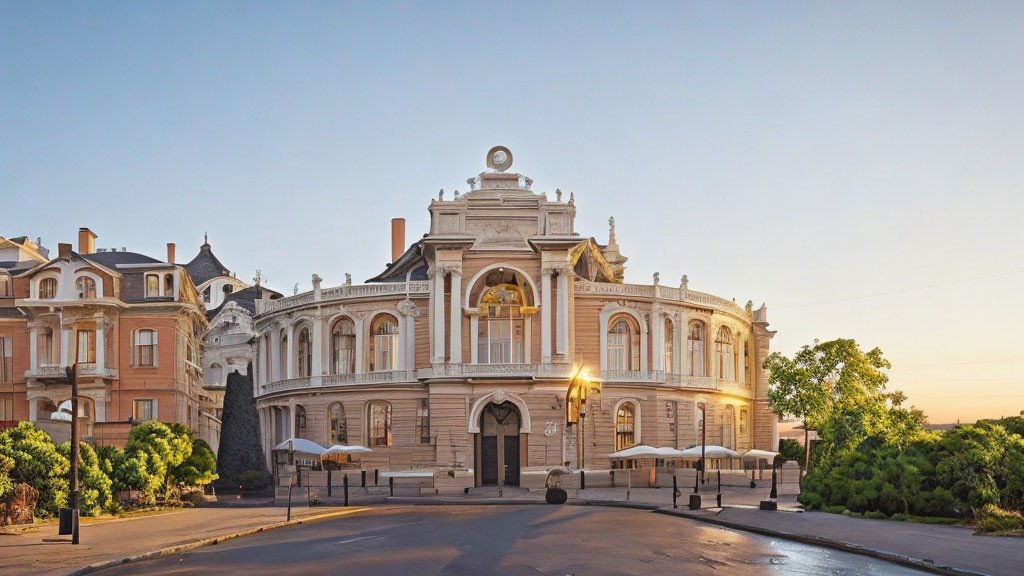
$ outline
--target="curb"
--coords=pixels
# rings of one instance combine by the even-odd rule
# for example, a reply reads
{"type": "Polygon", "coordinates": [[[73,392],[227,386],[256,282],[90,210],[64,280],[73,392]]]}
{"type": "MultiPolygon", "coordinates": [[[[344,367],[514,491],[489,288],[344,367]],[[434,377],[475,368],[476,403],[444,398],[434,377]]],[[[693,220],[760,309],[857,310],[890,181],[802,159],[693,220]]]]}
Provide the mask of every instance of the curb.
{"type": "Polygon", "coordinates": [[[810,545],[829,548],[845,552],[871,557],[904,566],[946,576],[990,576],[984,573],[950,566],[940,566],[925,560],[887,551],[819,537],[793,533],[755,526],[751,526],[735,522],[704,516],[691,515],[669,508],[660,507],[653,510],[656,513],[679,517],[737,530],[775,537],[810,545]]]}
{"type": "Polygon", "coordinates": [[[515,499],[511,498],[493,499],[469,499],[457,497],[452,499],[437,498],[405,497],[387,497],[387,504],[422,505],[506,505],[548,505],[545,501],[541,500],[525,499],[521,498],[515,499]]]}
{"type": "Polygon", "coordinates": [[[279,528],[338,517],[368,510],[368,507],[354,507],[346,509],[320,514],[313,514],[301,518],[253,527],[245,530],[186,543],[128,557],[94,563],[69,573],[68,576],[80,576],[110,567],[147,560],[192,550],[236,538],[279,528]]]}

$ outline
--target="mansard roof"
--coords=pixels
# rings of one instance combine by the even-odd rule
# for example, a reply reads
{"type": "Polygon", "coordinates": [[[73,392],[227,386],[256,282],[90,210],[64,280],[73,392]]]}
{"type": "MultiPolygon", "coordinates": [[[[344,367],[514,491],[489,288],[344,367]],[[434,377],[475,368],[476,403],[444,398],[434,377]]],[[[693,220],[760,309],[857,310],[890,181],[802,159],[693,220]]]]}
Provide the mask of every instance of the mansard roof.
{"type": "Polygon", "coordinates": [[[197,287],[216,277],[223,276],[230,276],[230,272],[219,260],[212,252],[209,242],[204,242],[200,249],[200,252],[184,267],[197,287]]]}
{"type": "Polygon", "coordinates": [[[97,252],[85,255],[79,255],[84,259],[108,268],[113,269],[119,265],[134,264],[165,264],[162,261],[140,253],[121,251],[108,251],[106,252],[97,252]]]}
{"type": "Polygon", "coordinates": [[[212,321],[220,312],[228,302],[234,302],[252,314],[256,313],[255,301],[262,298],[264,293],[268,293],[271,299],[277,299],[282,297],[283,295],[273,290],[257,285],[239,290],[227,295],[221,305],[213,309],[206,312],[207,318],[212,321]]]}

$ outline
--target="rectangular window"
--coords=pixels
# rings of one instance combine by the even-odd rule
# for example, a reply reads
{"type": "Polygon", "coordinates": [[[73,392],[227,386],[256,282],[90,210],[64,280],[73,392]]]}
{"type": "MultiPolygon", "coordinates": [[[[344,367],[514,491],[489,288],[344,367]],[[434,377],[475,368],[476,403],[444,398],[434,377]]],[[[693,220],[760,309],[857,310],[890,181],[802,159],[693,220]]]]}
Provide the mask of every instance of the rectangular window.
{"type": "Polygon", "coordinates": [[[417,415],[417,435],[421,444],[430,444],[431,440],[430,425],[430,420],[429,399],[420,399],[417,415]]]}
{"type": "Polygon", "coordinates": [[[607,365],[609,370],[613,370],[620,371],[629,369],[628,352],[628,344],[629,336],[628,332],[624,333],[618,333],[612,332],[607,335],[607,365]]]}
{"type": "Polygon", "coordinates": [[[9,422],[14,420],[13,407],[13,400],[9,395],[0,396],[0,423],[5,421],[9,422]]]}
{"type": "Polygon", "coordinates": [[[5,274],[1,274],[0,277],[0,297],[12,297],[11,278],[5,274]]]}
{"type": "Polygon", "coordinates": [[[739,434],[742,438],[746,433],[747,425],[748,411],[746,410],[740,410],[739,434]]]}
{"type": "Polygon", "coordinates": [[[13,362],[12,341],[12,337],[4,337],[0,339],[0,382],[13,382],[13,362]]]}
{"type": "Polygon", "coordinates": [[[47,328],[40,331],[37,338],[37,356],[39,365],[56,364],[54,357],[53,336],[53,331],[47,328]]]}
{"type": "Polygon", "coordinates": [[[77,350],[76,361],[80,363],[96,363],[96,342],[94,330],[78,330],[77,335],[77,350]]]}
{"type": "Polygon", "coordinates": [[[391,405],[386,402],[372,402],[369,408],[369,415],[368,438],[370,447],[385,446],[392,446],[391,423],[391,405]]]}
{"type": "Polygon", "coordinates": [[[144,367],[152,367],[156,365],[156,360],[158,337],[156,331],[145,329],[136,332],[136,352],[135,357],[137,366],[144,367]]]}
{"type": "Polygon", "coordinates": [[[155,275],[146,275],[146,298],[158,297],[160,288],[160,280],[159,276],[155,275]]]}
{"type": "Polygon", "coordinates": [[[143,422],[156,419],[157,415],[156,404],[156,400],[150,399],[144,400],[133,400],[133,418],[134,420],[143,422]]]}

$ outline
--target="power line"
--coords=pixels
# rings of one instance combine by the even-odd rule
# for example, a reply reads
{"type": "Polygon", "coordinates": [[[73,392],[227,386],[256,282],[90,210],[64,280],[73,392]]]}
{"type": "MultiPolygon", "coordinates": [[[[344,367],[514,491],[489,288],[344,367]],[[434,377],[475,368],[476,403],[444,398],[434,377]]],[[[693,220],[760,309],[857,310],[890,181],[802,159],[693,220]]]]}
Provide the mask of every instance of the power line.
{"type": "Polygon", "coordinates": [[[861,300],[929,289],[983,280],[995,279],[1024,273],[1024,269],[984,276],[962,279],[888,291],[858,296],[848,297],[811,303],[775,308],[771,311],[775,312],[813,307],[838,303],[861,300]]]}

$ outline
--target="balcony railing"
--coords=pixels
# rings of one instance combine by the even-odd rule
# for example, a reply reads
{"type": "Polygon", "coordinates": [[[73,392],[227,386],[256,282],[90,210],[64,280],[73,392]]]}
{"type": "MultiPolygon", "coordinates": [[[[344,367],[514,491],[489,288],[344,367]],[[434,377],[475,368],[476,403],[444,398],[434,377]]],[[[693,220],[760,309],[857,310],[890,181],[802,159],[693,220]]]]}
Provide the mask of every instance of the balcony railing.
{"type": "Polygon", "coordinates": [[[281,380],[266,384],[259,387],[260,395],[292,390],[324,388],[328,387],[401,382],[407,382],[415,380],[412,376],[411,371],[401,370],[327,375],[316,378],[306,377],[281,380]]]}
{"type": "Polygon", "coordinates": [[[418,370],[416,375],[420,378],[441,378],[445,377],[464,378],[527,378],[531,377],[540,378],[570,378],[573,374],[572,364],[566,363],[557,363],[543,364],[519,363],[467,364],[442,364],[418,370]]]}
{"type": "MultiPolygon", "coordinates": [[[[428,293],[430,283],[426,281],[410,281],[407,286],[406,282],[368,284],[362,285],[346,285],[322,289],[320,293],[320,301],[340,299],[352,299],[387,296],[401,296],[407,293],[411,295],[422,295],[428,293]]],[[[275,300],[268,303],[265,313],[269,313],[312,303],[316,301],[314,291],[310,291],[299,294],[275,300]]]]}
{"type": "Polygon", "coordinates": [[[638,370],[604,370],[600,372],[600,379],[604,382],[663,382],[665,377],[664,371],[638,370]]]}
{"type": "MultiPolygon", "coordinates": [[[[114,368],[101,367],[95,363],[79,363],[77,373],[80,378],[84,377],[93,378],[97,377],[105,379],[118,379],[118,370],[114,368]]],[[[66,374],[64,365],[39,365],[38,366],[25,372],[26,378],[41,379],[64,379],[66,374]]]]}
{"type": "Polygon", "coordinates": [[[715,379],[703,376],[695,376],[672,373],[666,374],[666,383],[673,384],[686,388],[709,389],[715,389],[715,379]]]}

